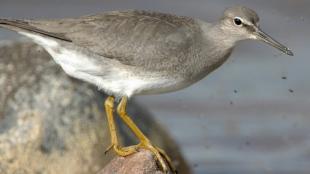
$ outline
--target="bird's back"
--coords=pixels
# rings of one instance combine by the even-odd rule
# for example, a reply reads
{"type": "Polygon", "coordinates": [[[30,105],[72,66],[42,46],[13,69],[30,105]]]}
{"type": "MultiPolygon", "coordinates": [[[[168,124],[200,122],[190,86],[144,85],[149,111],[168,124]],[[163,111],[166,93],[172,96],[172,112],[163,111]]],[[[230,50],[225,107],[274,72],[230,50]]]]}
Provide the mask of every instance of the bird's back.
{"type": "Polygon", "coordinates": [[[119,11],[105,12],[100,14],[87,16],[81,18],[56,20],[49,20],[27,21],[29,25],[53,33],[58,33],[62,34],[76,45],[86,48],[93,52],[106,58],[115,59],[126,65],[134,66],[157,70],[169,67],[178,66],[180,61],[185,61],[190,55],[194,45],[199,40],[201,32],[199,26],[194,19],[187,17],[182,17],[173,15],[154,12],[131,10],[129,11],[119,11]]]}

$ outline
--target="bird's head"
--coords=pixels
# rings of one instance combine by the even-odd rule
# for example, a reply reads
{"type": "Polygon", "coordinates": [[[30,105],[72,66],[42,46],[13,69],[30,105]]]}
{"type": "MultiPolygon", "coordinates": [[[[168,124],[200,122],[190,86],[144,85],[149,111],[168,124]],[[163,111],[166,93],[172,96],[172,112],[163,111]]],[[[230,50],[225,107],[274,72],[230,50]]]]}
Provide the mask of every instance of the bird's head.
{"type": "Polygon", "coordinates": [[[242,6],[234,6],[236,7],[231,7],[226,9],[224,13],[224,15],[221,21],[221,28],[229,35],[229,39],[236,41],[251,39],[254,40],[259,40],[264,42],[278,49],[288,55],[293,56],[293,52],[289,49],[262,31],[259,26],[259,18],[256,12],[246,7],[242,6]]]}

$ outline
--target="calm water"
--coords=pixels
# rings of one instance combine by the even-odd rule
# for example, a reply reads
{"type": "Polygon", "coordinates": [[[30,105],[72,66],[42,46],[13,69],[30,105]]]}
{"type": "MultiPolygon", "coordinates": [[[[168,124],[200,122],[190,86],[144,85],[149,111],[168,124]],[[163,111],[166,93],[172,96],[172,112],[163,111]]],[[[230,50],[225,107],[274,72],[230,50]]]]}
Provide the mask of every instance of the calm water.
{"type": "MultiPolygon", "coordinates": [[[[5,17],[32,18],[47,18],[70,17],[106,10],[125,9],[148,9],[201,18],[208,21],[213,21],[220,17],[224,8],[236,4],[244,4],[254,9],[259,13],[261,20],[261,27],[268,33],[293,49],[296,57],[290,57],[283,55],[276,50],[262,44],[251,41],[247,41],[240,44],[227,62],[216,71],[203,80],[187,89],[174,93],[152,96],[140,96],[135,98],[152,112],[180,144],[185,155],[196,173],[227,174],[263,173],[274,174],[303,174],[310,173],[310,82],[310,60],[308,54],[310,35],[309,11],[310,1],[302,0],[260,0],[232,0],[228,1],[220,0],[194,0],[190,1],[182,0],[159,0],[155,1],[147,0],[110,1],[106,0],[56,0],[52,1],[44,0],[1,0],[0,11],[0,16],[5,17]]],[[[0,30],[0,39],[14,39],[19,36],[11,32],[0,30]]]]}

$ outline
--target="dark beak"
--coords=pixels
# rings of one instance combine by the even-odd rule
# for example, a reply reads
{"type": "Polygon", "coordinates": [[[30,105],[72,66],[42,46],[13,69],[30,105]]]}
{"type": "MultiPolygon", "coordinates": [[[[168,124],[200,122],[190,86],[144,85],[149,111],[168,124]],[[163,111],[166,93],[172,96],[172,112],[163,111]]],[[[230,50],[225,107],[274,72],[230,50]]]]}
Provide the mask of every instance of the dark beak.
{"type": "Polygon", "coordinates": [[[260,29],[258,27],[255,32],[255,35],[258,37],[256,38],[276,48],[281,51],[290,56],[294,56],[293,52],[288,48],[277,41],[275,40],[267,34],[260,29]]]}

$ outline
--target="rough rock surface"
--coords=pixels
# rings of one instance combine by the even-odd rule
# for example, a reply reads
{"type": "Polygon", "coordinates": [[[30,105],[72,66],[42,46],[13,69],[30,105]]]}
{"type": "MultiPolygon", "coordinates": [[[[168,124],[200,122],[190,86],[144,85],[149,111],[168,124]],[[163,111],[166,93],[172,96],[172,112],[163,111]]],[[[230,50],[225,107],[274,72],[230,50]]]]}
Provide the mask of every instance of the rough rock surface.
{"type": "Polygon", "coordinates": [[[157,166],[155,161],[153,159],[153,155],[148,151],[143,150],[139,152],[129,156],[125,158],[123,157],[117,157],[115,158],[101,171],[97,174],[165,174],[159,170],[157,166]]]}
{"type": "Polygon", "coordinates": [[[11,44],[0,47],[0,89],[2,89],[0,96],[0,174],[27,173],[31,174],[38,173],[42,174],[65,173],[93,173],[99,170],[112,157],[106,157],[104,154],[105,147],[109,146],[109,137],[106,127],[105,117],[102,113],[98,96],[98,92],[88,85],[67,77],[58,66],[56,66],[47,53],[41,48],[34,44],[11,44]]]}
{"type": "MultiPolygon", "coordinates": [[[[109,146],[110,140],[102,105],[105,98],[104,94],[100,93],[95,87],[68,77],[62,70],[50,57],[42,48],[34,44],[24,42],[20,43],[11,43],[1,44],[0,49],[0,167],[1,174],[94,174],[101,170],[112,158],[114,153],[104,154],[105,149],[109,146]]],[[[133,117],[154,142],[161,147],[163,147],[174,160],[180,173],[189,173],[187,166],[174,143],[160,126],[150,118],[148,113],[143,110],[136,110],[137,106],[131,102],[129,109],[133,117]]],[[[134,143],[132,135],[128,134],[127,127],[120,126],[123,141],[128,144],[134,143]]],[[[138,159],[140,153],[135,156],[129,159],[138,159]]],[[[109,164],[115,164],[115,160],[109,164]]]]}

